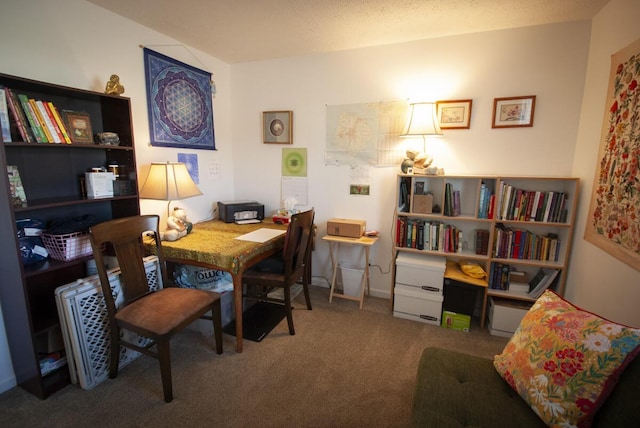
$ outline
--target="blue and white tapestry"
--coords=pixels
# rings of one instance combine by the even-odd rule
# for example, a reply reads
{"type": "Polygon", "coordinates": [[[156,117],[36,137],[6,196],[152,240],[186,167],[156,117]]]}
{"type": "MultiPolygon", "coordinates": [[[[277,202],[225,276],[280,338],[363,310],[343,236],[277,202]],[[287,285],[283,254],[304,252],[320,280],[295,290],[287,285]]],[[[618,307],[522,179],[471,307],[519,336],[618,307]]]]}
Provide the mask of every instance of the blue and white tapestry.
{"type": "Polygon", "coordinates": [[[146,48],[144,48],[144,58],[151,145],[156,146],[215,150],[211,82],[211,73],[193,67],[146,48]]]}

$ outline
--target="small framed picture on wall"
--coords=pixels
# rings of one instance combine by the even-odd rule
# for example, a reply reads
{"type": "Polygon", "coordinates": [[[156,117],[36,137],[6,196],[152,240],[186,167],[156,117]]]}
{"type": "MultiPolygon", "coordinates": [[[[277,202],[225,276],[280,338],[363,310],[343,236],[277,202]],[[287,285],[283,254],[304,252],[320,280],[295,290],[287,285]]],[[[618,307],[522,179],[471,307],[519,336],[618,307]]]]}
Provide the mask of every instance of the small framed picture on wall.
{"type": "Polygon", "coordinates": [[[467,100],[436,101],[437,113],[437,119],[441,129],[469,129],[472,105],[472,99],[467,100]]]}
{"type": "Polygon", "coordinates": [[[265,111],[263,114],[263,144],[292,144],[292,111],[265,111]]]}
{"type": "Polygon", "coordinates": [[[494,105],[492,123],[492,128],[527,127],[532,127],[533,123],[535,107],[536,96],[520,96],[518,97],[494,98],[494,105]]]}

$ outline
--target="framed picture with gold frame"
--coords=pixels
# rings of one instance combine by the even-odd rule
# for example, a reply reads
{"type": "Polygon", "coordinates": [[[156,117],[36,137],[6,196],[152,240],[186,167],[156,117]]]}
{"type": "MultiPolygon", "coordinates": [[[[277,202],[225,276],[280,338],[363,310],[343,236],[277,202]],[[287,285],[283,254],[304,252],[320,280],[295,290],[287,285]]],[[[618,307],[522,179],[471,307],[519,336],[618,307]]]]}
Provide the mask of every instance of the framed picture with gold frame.
{"type": "Polygon", "coordinates": [[[90,116],[87,112],[66,111],[63,111],[68,130],[69,135],[73,143],[87,144],[91,144],[94,142],[92,129],[90,116]]]}
{"type": "Polygon", "coordinates": [[[438,122],[441,129],[469,129],[472,106],[472,102],[471,98],[466,100],[453,100],[437,101],[436,104],[438,122]]]}
{"type": "Polygon", "coordinates": [[[292,144],[292,119],[293,111],[265,111],[263,114],[263,144],[292,144]]]}

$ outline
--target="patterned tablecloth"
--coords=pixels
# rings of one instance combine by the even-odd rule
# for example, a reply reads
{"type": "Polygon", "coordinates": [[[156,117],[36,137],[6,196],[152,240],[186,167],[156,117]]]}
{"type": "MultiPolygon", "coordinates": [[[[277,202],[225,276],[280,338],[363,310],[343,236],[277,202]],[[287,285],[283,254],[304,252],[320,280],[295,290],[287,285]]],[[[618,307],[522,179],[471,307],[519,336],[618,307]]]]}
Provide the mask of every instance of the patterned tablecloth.
{"type": "Polygon", "coordinates": [[[192,232],[176,241],[162,241],[162,250],[166,259],[178,259],[195,262],[229,272],[234,276],[243,270],[247,262],[265,253],[282,248],[284,241],[284,234],[262,243],[239,240],[234,238],[264,228],[286,230],[287,225],[276,224],[269,218],[260,223],[240,225],[233,223],[227,223],[217,220],[203,222],[194,225],[192,232]]]}

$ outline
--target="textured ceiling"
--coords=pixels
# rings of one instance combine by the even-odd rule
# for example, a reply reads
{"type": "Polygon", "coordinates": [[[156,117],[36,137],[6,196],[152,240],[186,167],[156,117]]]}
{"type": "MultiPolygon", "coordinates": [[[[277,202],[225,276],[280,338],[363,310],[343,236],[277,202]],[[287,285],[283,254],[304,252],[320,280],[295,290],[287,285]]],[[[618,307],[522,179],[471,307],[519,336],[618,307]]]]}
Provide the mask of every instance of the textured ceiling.
{"type": "Polygon", "coordinates": [[[179,0],[86,0],[92,3],[171,37],[228,63],[246,62],[390,44],[467,33],[590,19],[610,0],[179,0]]]}

